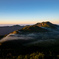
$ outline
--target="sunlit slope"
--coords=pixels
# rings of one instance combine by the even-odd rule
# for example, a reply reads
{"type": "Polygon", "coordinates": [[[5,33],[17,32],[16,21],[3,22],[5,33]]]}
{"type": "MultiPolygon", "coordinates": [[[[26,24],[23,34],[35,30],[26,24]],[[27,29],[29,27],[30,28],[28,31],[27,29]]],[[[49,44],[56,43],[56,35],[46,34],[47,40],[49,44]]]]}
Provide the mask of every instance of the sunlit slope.
{"type": "Polygon", "coordinates": [[[52,23],[48,21],[49,22],[44,22],[35,24],[36,26],[43,27],[54,28],[56,28],[57,25],[56,24],[52,24],[52,23]]]}
{"type": "Polygon", "coordinates": [[[27,32],[47,32],[48,30],[34,25],[30,26],[26,26],[23,28],[18,31],[27,32]]]}

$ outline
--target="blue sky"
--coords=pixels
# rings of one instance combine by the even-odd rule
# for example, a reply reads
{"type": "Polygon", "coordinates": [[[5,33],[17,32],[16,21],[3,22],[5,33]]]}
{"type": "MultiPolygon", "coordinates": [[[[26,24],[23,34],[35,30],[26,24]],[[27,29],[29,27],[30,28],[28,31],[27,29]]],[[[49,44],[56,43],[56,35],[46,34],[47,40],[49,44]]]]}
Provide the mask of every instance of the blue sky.
{"type": "Polygon", "coordinates": [[[53,23],[59,24],[59,1],[57,0],[0,0],[0,24],[33,24],[39,22],[45,21],[49,21],[53,23]]]}

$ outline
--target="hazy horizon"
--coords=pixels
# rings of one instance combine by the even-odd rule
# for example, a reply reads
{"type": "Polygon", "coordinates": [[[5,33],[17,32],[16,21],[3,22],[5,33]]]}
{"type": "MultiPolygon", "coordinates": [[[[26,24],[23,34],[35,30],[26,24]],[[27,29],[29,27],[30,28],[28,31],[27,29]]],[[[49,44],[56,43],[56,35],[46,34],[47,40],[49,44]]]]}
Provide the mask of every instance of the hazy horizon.
{"type": "MultiPolygon", "coordinates": [[[[0,24],[0,26],[9,26],[18,25],[23,26],[30,25],[34,25],[32,24],[0,24]]],[[[58,25],[59,25],[59,24],[55,24],[58,25]]]]}
{"type": "Polygon", "coordinates": [[[9,26],[18,25],[22,26],[29,25],[33,25],[31,24],[0,24],[0,26],[9,26]]]}

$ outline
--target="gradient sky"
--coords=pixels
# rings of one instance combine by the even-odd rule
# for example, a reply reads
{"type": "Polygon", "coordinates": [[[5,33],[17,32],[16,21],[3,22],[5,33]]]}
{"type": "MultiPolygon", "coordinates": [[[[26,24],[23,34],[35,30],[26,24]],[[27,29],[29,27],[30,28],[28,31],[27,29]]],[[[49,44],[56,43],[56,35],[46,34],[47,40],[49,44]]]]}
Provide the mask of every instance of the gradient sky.
{"type": "Polygon", "coordinates": [[[56,24],[59,24],[59,0],[0,0],[0,24],[33,24],[39,22],[45,21],[49,21],[56,24]]]}

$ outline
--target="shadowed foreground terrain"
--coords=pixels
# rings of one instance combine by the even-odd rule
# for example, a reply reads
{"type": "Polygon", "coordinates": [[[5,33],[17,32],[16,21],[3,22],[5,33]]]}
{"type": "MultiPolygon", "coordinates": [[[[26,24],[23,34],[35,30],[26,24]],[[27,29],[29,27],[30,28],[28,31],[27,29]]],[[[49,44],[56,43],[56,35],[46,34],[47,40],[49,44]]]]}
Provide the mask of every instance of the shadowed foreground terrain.
{"type": "MultiPolygon", "coordinates": [[[[48,59],[46,58],[51,59],[59,59],[59,43],[58,45],[48,46],[39,46],[41,45],[37,46],[33,45],[35,46],[22,46],[20,42],[16,43],[15,42],[18,42],[16,41],[14,42],[9,42],[7,43],[8,42],[5,43],[1,46],[0,47],[1,48],[0,51],[0,59],[7,59],[5,58],[10,59],[48,59]]],[[[24,41],[23,43],[25,43],[24,41]]]]}

